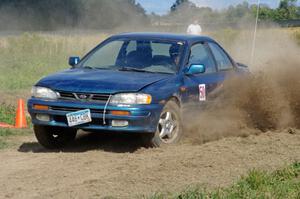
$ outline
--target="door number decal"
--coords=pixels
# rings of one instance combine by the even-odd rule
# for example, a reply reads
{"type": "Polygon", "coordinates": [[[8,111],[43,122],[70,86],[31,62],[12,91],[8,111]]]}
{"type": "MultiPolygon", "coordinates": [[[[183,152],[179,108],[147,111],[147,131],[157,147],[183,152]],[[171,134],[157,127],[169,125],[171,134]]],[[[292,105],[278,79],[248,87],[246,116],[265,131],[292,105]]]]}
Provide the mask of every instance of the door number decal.
{"type": "Polygon", "coordinates": [[[204,84],[199,84],[199,101],[206,101],[206,85],[204,84]]]}

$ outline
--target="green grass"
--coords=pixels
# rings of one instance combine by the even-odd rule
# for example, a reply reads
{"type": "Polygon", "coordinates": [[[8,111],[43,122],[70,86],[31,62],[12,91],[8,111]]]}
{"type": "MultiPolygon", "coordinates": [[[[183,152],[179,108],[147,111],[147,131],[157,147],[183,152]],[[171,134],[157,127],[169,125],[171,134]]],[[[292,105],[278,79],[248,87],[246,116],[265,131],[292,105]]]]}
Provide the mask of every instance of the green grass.
{"type": "Polygon", "coordinates": [[[0,38],[0,68],[1,72],[0,79],[0,90],[4,91],[19,90],[29,90],[32,85],[42,77],[48,74],[61,70],[69,68],[67,58],[72,55],[77,55],[81,56],[83,55],[94,46],[98,44],[104,38],[102,34],[95,36],[61,36],[53,34],[51,35],[30,33],[24,33],[23,35],[17,36],[9,36],[0,38]]]}
{"type": "MultiPolygon", "coordinates": [[[[15,106],[9,105],[3,103],[1,104],[0,105],[0,122],[6,123],[12,125],[16,124],[15,123],[15,118],[17,110],[17,108],[15,106]]],[[[29,117],[25,118],[27,119],[27,122],[30,126],[30,119],[29,117]]]]}
{"type": "MultiPolygon", "coordinates": [[[[69,56],[74,55],[82,56],[108,36],[104,34],[71,35],[65,35],[33,33],[25,33],[18,36],[8,36],[0,37],[0,91],[9,92],[24,90],[29,91],[32,85],[44,76],[45,76],[54,72],[69,68],[67,61],[69,56]]],[[[230,29],[225,29],[217,32],[212,32],[211,36],[215,38],[223,44],[226,48],[230,48],[241,31],[230,29]]],[[[300,31],[298,27],[294,29],[289,30],[300,45],[300,31]]]]}
{"type": "Polygon", "coordinates": [[[30,128],[26,129],[16,129],[0,128],[0,150],[3,149],[7,148],[12,145],[13,145],[13,141],[9,139],[10,137],[14,136],[18,136],[27,135],[32,133],[32,130],[30,128]]]}
{"type": "Polygon", "coordinates": [[[15,134],[13,130],[11,129],[1,128],[0,131],[0,136],[1,138],[13,135],[15,134]]]}
{"type": "Polygon", "coordinates": [[[252,199],[279,198],[277,199],[286,198],[300,198],[300,163],[295,163],[290,166],[286,168],[275,171],[270,173],[266,171],[256,170],[250,171],[248,175],[241,178],[238,182],[231,186],[227,188],[220,188],[215,190],[209,191],[207,189],[199,187],[195,187],[189,188],[182,192],[178,194],[162,194],[158,193],[150,197],[152,199],[162,199],[166,198],[183,199],[204,199],[208,198],[217,199],[223,199],[227,198],[234,199],[252,199]]]}
{"type": "Polygon", "coordinates": [[[9,143],[7,141],[7,137],[13,135],[13,133],[11,129],[8,129],[0,128],[0,150],[3,149],[7,148],[9,145],[9,143]]]}
{"type": "Polygon", "coordinates": [[[15,122],[15,118],[16,108],[13,106],[4,104],[0,104],[0,122],[8,123],[9,124],[13,125],[15,122]]]}
{"type": "MultiPolygon", "coordinates": [[[[29,131],[31,134],[31,127],[30,118],[27,118],[27,123],[29,126],[29,128],[27,129],[14,129],[4,128],[0,128],[0,149],[2,149],[7,148],[10,144],[10,142],[8,138],[11,136],[17,136],[29,134],[29,131]]],[[[15,121],[15,118],[16,108],[13,106],[8,105],[4,104],[0,104],[0,122],[1,122],[9,124],[14,125],[15,121]]]]}
{"type": "Polygon", "coordinates": [[[26,135],[27,134],[30,132],[31,134],[31,130],[30,128],[26,129],[14,129],[4,128],[0,128],[0,138],[6,138],[10,136],[26,135]]]}

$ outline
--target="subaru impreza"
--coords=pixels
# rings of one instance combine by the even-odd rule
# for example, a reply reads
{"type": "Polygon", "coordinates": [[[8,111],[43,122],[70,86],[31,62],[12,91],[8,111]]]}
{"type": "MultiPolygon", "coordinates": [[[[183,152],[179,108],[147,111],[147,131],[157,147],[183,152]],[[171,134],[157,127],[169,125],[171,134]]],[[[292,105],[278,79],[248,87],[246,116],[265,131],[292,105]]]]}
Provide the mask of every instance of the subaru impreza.
{"type": "Polygon", "coordinates": [[[71,68],[48,76],[37,82],[32,89],[32,96],[28,101],[28,110],[31,116],[35,135],[39,143],[47,148],[55,148],[62,147],[74,139],[79,129],[99,132],[104,131],[109,133],[118,132],[142,134],[152,146],[159,146],[178,142],[183,134],[183,126],[182,117],[183,111],[191,109],[190,105],[199,106],[210,101],[210,94],[221,87],[224,80],[235,74],[247,73],[247,69],[244,65],[236,63],[222,47],[214,40],[208,37],[202,36],[161,33],[124,33],[117,35],[111,36],[97,46],[81,59],[76,56],[68,58],[71,68]]]}

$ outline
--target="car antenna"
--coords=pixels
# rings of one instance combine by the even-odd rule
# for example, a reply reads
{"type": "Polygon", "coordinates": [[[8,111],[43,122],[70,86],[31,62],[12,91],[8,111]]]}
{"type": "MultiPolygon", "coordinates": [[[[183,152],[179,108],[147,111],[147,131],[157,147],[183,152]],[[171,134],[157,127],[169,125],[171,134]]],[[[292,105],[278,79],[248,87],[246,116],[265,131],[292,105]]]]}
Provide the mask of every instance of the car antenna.
{"type": "Polygon", "coordinates": [[[106,115],[107,107],[109,103],[112,96],[112,94],[110,94],[108,99],[105,105],[103,113],[103,124],[106,125],[106,115]]]}
{"type": "Polygon", "coordinates": [[[250,66],[252,66],[254,62],[255,53],[256,43],[257,32],[258,22],[259,16],[260,4],[260,0],[257,0],[257,9],[256,18],[254,31],[252,45],[251,55],[250,66]]]}

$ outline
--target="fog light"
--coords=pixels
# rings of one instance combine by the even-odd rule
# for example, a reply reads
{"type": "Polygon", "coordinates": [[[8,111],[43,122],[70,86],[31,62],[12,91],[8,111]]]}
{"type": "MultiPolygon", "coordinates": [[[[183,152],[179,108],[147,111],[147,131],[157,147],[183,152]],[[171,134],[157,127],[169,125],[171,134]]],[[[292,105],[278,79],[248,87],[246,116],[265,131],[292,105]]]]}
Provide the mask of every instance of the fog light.
{"type": "Polygon", "coordinates": [[[128,121],[124,120],[112,120],[112,126],[117,127],[123,127],[128,126],[128,121]]]}
{"type": "Polygon", "coordinates": [[[36,120],[37,119],[41,121],[48,122],[50,121],[50,116],[46,114],[37,114],[36,116],[36,120]]]}

